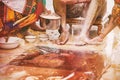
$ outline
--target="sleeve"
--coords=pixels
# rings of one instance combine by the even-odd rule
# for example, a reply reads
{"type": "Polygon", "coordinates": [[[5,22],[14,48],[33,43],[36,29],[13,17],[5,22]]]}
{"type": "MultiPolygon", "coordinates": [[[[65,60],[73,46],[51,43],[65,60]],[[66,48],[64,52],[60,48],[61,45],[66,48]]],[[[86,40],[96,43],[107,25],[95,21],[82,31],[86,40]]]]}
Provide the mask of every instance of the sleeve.
{"type": "Polygon", "coordinates": [[[38,17],[43,11],[44,11],[46,3],[46,0],[37,0],[37,5],[35,13],[38,17]]]}

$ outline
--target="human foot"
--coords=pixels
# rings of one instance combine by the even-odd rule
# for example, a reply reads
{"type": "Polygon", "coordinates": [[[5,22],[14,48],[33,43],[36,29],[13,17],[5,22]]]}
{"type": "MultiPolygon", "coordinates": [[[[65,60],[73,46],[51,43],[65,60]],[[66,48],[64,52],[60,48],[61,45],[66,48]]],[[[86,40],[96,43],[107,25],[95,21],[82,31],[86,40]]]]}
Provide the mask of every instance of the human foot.
{"type": "Polygon", "coordinates": [[[96,37],[92,39],[87,42],[89,44],[97,45],[98,44],[102,44],[103,39],[99,36],[96,37]]]}
{"type": "Polygon", "coordinates": [[[56,42],[56,44],[63,45],[69,40],[69,32],[65,31],[67,32],[62,32],[59,38],[56,42]]]}

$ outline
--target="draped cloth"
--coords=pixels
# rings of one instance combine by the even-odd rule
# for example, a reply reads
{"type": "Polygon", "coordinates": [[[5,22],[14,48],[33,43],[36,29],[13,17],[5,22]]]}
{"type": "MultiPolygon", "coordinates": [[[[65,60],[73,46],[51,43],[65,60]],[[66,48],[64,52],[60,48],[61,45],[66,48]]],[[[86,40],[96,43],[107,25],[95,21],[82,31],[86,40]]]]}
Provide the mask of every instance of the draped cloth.
{"type": "MultiPolygon", "coordinates": [[[[7,6],[13,10],[17,12],[22,13],[26,4],[27,1],[25,0],[2,0],[3,3],[7,6]]],[[[31,1],[32,0],[30,0],[30,1],[31,1]]]]}
{"type": "Polygon", "coordinates": [[[120,0],[114,0],[115,2],[120,4],[120,0]]]}
{"type": "Polygon", "coordinates": [[[2,2],[0,2],[0,30],[2,27],[2,31],[0,31],[0,36],[3,36],[9,34],[9,33],[17,31],[17,33],[20,29],[25,27],[33,23],[37,20],[38,20],[39,15],[44,11],[45,3],[46,5],[46,0],[2,0],[2,2]],[[18,4],[20,5],[17,5],[18,4]]]}
{"type": "Polygon", "coordinates": [[[4,13],[4,5],[1,1],[0,3],[0,32],[2,29],[1,28],[3,27],[3,23],[2,22],[4,15],[3,11],[4,13]]]}
{"type": "Polygon", "coordinates": [[[114,22],[112,22],[116,25],[120,25],[120,0],[114,0],[115,2],[115,3],[112,10],[112,17],[114,18],[114,22]]]}
{"type": "MultiPolygon", "coordinates": [[[[46,4],[46,0],[2,0],[3,3],[8,7],[14,11],[24,14],[26,14],[26,15],[31,13],[35,11],[38,6],[36,5],[42,6],[40,5],[45,5],[46,4]]],[[[42,8],[39,9],[42,10],[42,8]]]]}

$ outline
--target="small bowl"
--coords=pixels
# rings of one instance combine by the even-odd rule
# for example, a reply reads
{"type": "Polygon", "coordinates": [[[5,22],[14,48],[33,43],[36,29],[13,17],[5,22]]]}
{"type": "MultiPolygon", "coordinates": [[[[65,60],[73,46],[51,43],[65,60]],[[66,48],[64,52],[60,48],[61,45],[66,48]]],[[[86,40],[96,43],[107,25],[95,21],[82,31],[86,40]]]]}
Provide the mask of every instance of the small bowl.
{"type": "Polygon", "coordinates": [[[25,36],[25,40],[28,42],[33,43],[31,42],[35,42],[36,38],[36,36],[32,35],[27,35],[29,36],[25,36]]]}
{"type": "Polygon", "coordinates": [[[48,39],[48,35],[46,34],[40,34],[39,37],[40,40],[43,41],[47,41],[48,39]]]}
{"type": "Polygon", "coordinates": [[[54,13],[48,14],[43,13],[39,16],[42,18],[47,19],[60,19],[61,18],[58,14],[54,13]]]}
{"type": "Polygon", "coordinates": [[[1,37],[0,40],[0,48],[5,49],[11,49],[16,48],[20,45],[19,40],[19,38],[15,37],[9,37],[8,41],[6,42],[5,38],[3,37],[1,37]]]}

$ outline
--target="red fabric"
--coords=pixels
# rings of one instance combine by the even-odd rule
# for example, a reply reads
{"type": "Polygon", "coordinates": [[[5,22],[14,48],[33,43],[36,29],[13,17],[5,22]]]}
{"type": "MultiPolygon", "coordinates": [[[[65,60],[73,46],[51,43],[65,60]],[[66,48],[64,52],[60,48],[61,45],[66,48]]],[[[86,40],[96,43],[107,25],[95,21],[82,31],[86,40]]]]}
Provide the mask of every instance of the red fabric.
{"type": "Polygon", "coordinates": [[[114,0],[115,2],[120,4],[120,0],[114,0]]]}
{"type": "Polygon", "coordinates": [[[4,5],[1,1],[0,4],[0,19],[4,20],[3,19],[4,15],[4,5]]]}
{"type": "Polygon", "coordinates": [[[37,8],[35,12],[35,14],[37,15],[37,19],[38,18],[40,14],[44,11],[44,5],[40,2],[37,3],[37,8]]]}
{"type": "Polygon", "coordinates": [[[92,1],[90,0],[77,0],[79,4],[80,3],[88,3],[92,1]]]}

